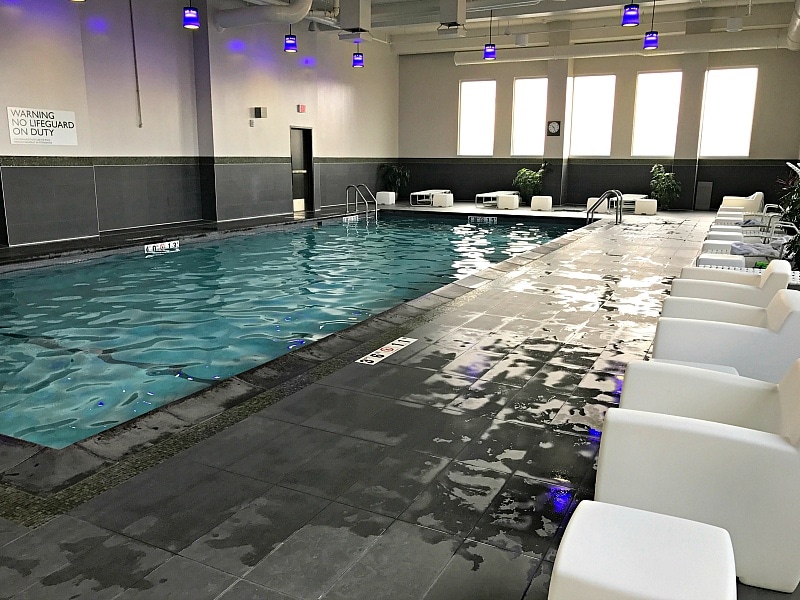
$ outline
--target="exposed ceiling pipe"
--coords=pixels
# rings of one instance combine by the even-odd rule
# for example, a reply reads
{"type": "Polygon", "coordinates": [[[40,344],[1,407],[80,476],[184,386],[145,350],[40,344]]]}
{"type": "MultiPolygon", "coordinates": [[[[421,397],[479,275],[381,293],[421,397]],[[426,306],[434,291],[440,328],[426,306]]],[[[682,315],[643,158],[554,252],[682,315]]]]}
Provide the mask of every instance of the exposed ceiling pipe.
{"type": "Polygon", "coordinates": [[[222,29],[268,23],[277,23],[292,24],[297,23],[304,19],[311,8],[312,0],[290,0],[289,4],[255,6],[217,11],[214,17],[216,25],[222,29]]]}
{"type": "MultiPolygon", "coordinates": [[[[494,63],[525,62],[558,59],[625,56],[638,54],[648,56],[660,55],[786,48],[787,43],[777,30],[755,30],[741,32],[734,36],[724,33],[713,33],[684,36],[666,36],[661,39],[658,50],[643,50],[639,40],[546,46],[522,48],[499,48],[494,63]]],[[[484,60],[482,50],[454,52],[454,63],[459,66],[466,65],[489,64],[484,60]]]]}
{"type": "Polygon", "coordinates": [[[332,7],[328,10],[309,10],[305,18],[307,20],[326,26],[326,29],[341,29],[338,18],[340,9],[340,4],[339,0],[334,0],[332,7]]]}
{"type": "Polygon", "coordinates": [[[800,0],[796,0],[794,8],[787,31],[787,48],[794,51],[800,50],[800,0]]]}

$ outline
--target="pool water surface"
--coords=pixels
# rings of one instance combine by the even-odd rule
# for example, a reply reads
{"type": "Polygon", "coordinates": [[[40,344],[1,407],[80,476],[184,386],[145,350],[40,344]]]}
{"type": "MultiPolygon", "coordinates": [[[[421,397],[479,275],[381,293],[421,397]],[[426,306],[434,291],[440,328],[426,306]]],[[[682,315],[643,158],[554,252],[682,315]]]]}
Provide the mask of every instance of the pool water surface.
{"type": "Polygon", "coordinates": [[[468,225],[465,218],[382,217],[377,223],[338,223],[234,236],[183,245],[179,252],[153,256],[131,253],[0,274],[0,434],[55,448],[64,447],[181,398],[453,281],[575,229],[575,223],[516,221],[494,225],[468,225]]]}

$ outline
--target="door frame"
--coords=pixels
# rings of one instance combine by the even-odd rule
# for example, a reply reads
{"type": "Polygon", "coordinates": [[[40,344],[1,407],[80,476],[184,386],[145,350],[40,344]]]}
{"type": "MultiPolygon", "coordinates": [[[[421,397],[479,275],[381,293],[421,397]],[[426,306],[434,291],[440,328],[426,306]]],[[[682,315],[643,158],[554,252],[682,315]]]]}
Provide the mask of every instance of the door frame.
{"type": "MultiPolygon", "coordinates": [[[[297,126],[290,126],[290,167],[292,166],[293,152],[291,141],[292,132],[300,131],[302,143],[303,161],[305,168],[304,180],[305,186],[304,211],[312,214],[315,210],[314,202],[315,198],[314,173],[313,138],[313,130],[311,127],[297,126]]],[[[292,200],[294,200],[294,182],[292,181],[292,200]]],[[[292,169],[292,179],[296,173],[292,169]]]]}

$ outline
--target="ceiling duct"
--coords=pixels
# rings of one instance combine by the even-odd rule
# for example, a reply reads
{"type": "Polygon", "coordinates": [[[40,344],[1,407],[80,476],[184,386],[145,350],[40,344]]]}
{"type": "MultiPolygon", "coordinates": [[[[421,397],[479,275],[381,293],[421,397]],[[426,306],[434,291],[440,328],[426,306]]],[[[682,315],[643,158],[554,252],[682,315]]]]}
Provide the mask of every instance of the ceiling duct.
{"type": "Polygon", "coordinates": [[[787,35],[787,48],[794,51],[800,50],[800,0],[797,0],[795,4],[788,28],[787,35]]]}
{"type": "Polygon", "coordinates": [[[466,22],[466,0],[440,0],[440,24],[447,26],[463,26],[466,22]]]}
{"type": "Polygon", "coordinates": [[[217,11],[214,16],[214,20],[217,26],[223,29],[247,26],[268,23],[274,23],[295,24],[305,18],[311,8],[312,0],[291,0],[288,4],[275,5],[255,6],[217,11]]]}
{"type": "Polygon", "coordinates": [[[340,0],[339,24],[342,29],[351,32],[366,32],[370,30],[371,26],[371,0],[340,0]]]}

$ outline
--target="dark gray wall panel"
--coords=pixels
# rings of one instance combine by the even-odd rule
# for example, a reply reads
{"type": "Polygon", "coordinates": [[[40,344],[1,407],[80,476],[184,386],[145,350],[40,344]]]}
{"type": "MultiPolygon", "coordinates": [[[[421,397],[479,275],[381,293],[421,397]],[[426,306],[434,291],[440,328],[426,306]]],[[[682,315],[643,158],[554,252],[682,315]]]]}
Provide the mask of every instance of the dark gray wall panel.
{"type": "Polygon", "coordinates": [[[93,167],[89,166],[56,167],[45,166],[41,167],[3,167],[4,200],[8,232],[8,244],[14,245],[92,236],[98,235],[98,228],[93,167]]]}
{"type": "Polygon", "coordinates": [[[607,190],[617,189],[624,193],[635,193],[648,194],[650,190],[650,170],[652,164],[633,163],[626,161],[611,161],[607,159],[573,159],[568,162],[566,204],[585,205],[588,198],[599,196],[607,190]]]}
{"type": "Polygon", "coordinates": [[[8,246],[8,237],[7,226],[6,222],[4,200],[3,194],[2,175],[2,168],[0,168],[0,245],[4,246],[8,246]]]}
{"type": "Polygon", "coordinates": [[[200,190],[200,171],[197,164],[182,165],[172,164],[168,165],[99,165],[95,167],[96,173],[98,214],[101,231],[198,220],[202,218],[200,190]]]}
{"type": "MultiPolygon", "coordinates": [[[[411,173],[410,189],[400,195],[407,200],[409,192],[428,189],[451,189],[456,201],[473,201],[476,194],[494,191],[513,189],[512,182],[519,169],[526,168],[537,170],[542,164],[540,160],[499,160],[493,161],[477,159],[403,159],[401,163],[408,167],[411,173]]],[[[549,166],[544,177],[542,194],[553,196],[554,206],[559,204],[561,181],[561,161],[548,161],[549,166]]]]}
{"type": "Polygon", "coordinates": [[[711,181],[713,184],[711,202],[711,208],[715,210],[720,206],[723,195],[749,195],[757,191],[762,191],[765,195],[765,203],[778,203],[781,193],[776,180],[789,178],[790,171],[784,161],[772,161],[756,160],[752,161],[730,160],[699,160],[697,167],[697,181],[711,181]]]}
{"type": "Polygon", "coordinates": [[[216,184],[217,218],[221,221],[290,213],[293,211],[291,195],[291,165],[287,163],[265,163],[219,164],[215,165],[216,184]]]}
{"type": "Polygon", "coordinates": [[[378,162],[359,162],[355,161],[337,162],[316,162],[314,166],[315,172],[315,208],[346,204],[346,189],[348,185],[365,183],[373,193],[380,191],[377,178],[378,162]]]}

